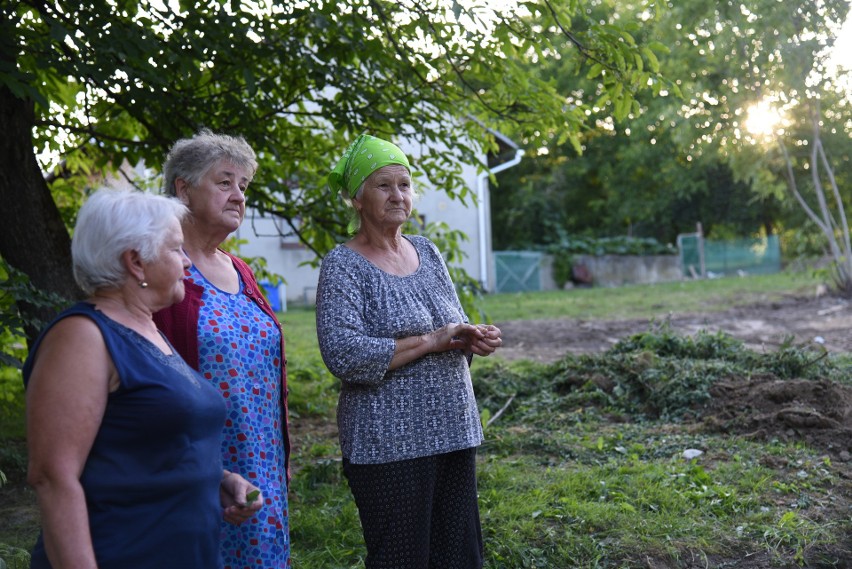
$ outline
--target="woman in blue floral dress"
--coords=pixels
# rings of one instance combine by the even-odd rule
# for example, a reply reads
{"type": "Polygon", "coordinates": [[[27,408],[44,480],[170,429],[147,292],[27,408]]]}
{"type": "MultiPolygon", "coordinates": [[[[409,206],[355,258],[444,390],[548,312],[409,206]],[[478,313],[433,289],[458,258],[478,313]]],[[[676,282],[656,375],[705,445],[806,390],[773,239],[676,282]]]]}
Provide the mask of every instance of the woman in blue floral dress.
{"type": "Polygon", "coordinates": [[[222,525],[222,551],[225,569],[261,568],[272,569],[290,566],[287,488],[288,482],[289,441],[287,423],[286,361],[282,328],[249,267],[241,260],[218,247],[241,225],[245,212],[245,191],[257,168],[255,154],[243,138],[215,134],[205,130],[191,138],[179,140],[171,149],[163,169],[165,192],[180,199],[191,212],[184,222],[184,249],[191,262],[184,279],[185,300],[155,315],[155,321],[183,357],[221,392],[228,409],[222,446],[223,465],[261,488],[265,501],[258,515],[240,527],[222,525]]]}

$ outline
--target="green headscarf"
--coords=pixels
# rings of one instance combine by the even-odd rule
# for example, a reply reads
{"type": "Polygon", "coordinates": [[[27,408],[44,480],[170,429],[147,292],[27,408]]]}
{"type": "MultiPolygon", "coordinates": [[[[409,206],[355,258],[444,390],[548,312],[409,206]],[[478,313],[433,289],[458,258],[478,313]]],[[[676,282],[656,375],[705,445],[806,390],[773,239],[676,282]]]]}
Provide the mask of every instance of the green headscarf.
{"type": "Polygon", "coordinates": [[[328,177],[328,185],[334,194],[346,188],[348,197],[352,198],[368,176],[380,168],[389,165],[396,164],[404,166],[410,173],[411,169],[407,157],[397,146],[389,142],[367,134],[360,134],[346,150],[341,158],[328,177]]]}

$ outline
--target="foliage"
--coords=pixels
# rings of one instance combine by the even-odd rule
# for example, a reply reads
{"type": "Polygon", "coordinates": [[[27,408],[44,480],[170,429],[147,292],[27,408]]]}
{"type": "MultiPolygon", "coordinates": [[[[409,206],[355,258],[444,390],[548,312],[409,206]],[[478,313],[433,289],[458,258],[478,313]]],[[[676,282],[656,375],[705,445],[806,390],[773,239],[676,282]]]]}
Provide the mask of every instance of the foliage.
{"type": "Polygon", "coordinates": [[[609,255],[672,255],[677,254],[677,250],[670,244],[664,245],[653,238],[641,238],[625,236],[607,237],[596,238],[592,237],[572,237],[567,235],[562,231],[558,242],[554,243],[547,248],[549,252],[554,253],[558,252],[575,255],[592,255],[596,256],[609,255]]]}
{"type": "Polygon", "coordinates": [[[620,341],[612,348],[611,353],[618,354],[624,354],[634,352],[650,352],[663,357],[683,358],[704,360],[719,359],[734,360],[738,353],[742,352],[742,342],[723,333],[711,333],[704,331],[700,331],[694,336],[683,336],[674,332],[666,321],[657,325],[653,330],[633,335],[620,341]]]}
{"type": "MultiPolygon", "coordinates": [[[[679,86],[682,97],[666,90],[640,95],[628,116],[612,121],[606,99],[591,114],[595,126],[582,134],[580,150],[553,137],[528,160],[498,175],[502,200],[494,202],[495,241],[501,249],[519,241],[547,244],[557,227],[572,234],[612,235],[623,234],[651,237],[671,243],[679,233],[692,232],[699,221],[710,238],[717,231],[745,235],[798,227],[805,217],[791,205],[780,170],[767,165],[766,146],[756,144],[745,128],[750,106],[762,101],[775,101],[799,120],[808,116],[804,98],[822,98],[826,113],[821,119],[832,139],[826,143],[837,169],[849,162],[849,104],[842,95],[843,75],[833,81],[822,59],[824,49],[835,41],[837,29],[849,10],[849,4],[842,0],[785,2],[782,8],[773,0],[706,2],[690,0],[670,4],[669,9],[643,27],[638,37],[649,45],[660,43],[671,49],[658,60],[660,71],[679,86]]],[[[547,60],[542,75],[571,84],[572,93],[585,93],[596,90],[596,82],[563,78],[562,67],[569,54],[547,60]]],[[[600,2],[595,6],[596,16],[606,21],[636,13],[632,2],[600,2]]],[[[791,137],[789,147],[808,153],[801,136],[791,137]]],[[[846,166],[837,174],[841,188],[852,179],[846,166]]],[[[524,140],[510,130],[507,135],[524,140]]]]}
{"type": "Polygon", "coordinates": [[[30,566],[30,556],[28,551],[8,545],[0,543],[0,566],[4,569],[23,569],[30,566]]]}
{"type": "Polygon", "coordinates": [[[801,226],[784,230],[780,232],[781,247],[788,259],[795,260],[801,260],[816,259],[824,256],[827,252],[823,234],[811,222],[806,222],[801,226]]]}
{"type": "MultiPolygon", "coordinates": [[[[486,316],[480,305],[482,291],[478,281],[466,273],[460,266],[465,254],[461,247],[461,243],[469,238],[461,231],[452,229],[448,224],[444,223],[429,222],[419,232],[429,238],[441,252],[447,264],[451,279],[455,287],[463,308],[471,322],[477,323],[486,321],[486,316]]],[[[406,229],[410,232],[417,232],[413,224],[409,223],[406,229]]]]}
{"type": "Polygon", "coordinates": [[[812,150],[809,158],[804,165],[809,180],[810,196],[800,187],[794,168],[794,160],[783,140],[778,141],[785,168],[785,175],[789,189],[807,216],[820,230],[831,255],[833,272],[832,276],[836,289],[847,297],[852,297],[852,244],[846,210],[834,170],[830,162],[822,139],[821,128],[820,103],[814,102],[815,109],[811,116],[812,134],[808,142],[812,150]]]}
{"type": "Polygon", "coordinates": [[[269,282],[271,286],[277,286],[285,280],[282,276],[268,270],[266,259],[261,257],[248,257],[238,255],[240,245],[246,244],[248,240],[231,237],[219,246],[223,249],[237,255],[248,264],[259,283],[264,282],[269,282]]]}
{"type": "MultiPolygon", "coordinates": [[[[352,0],[343,3],[312,0],[297,3],[257,2],[164,3],[147,0],[104,0],[41,2],[26,0],[2,4],[0,35],[4,65],[0,67],[0,123],[6,135],[0,149],[0,168],[11,175],[0,178],[0,196],[10,206],[0,227],[0,256],[30,278],[35,287],[71,298],[70,250],[63,227],[69,227],[84,196],[109,176],[148,190],[158,185],[157,169],[171,144],[203,127],[244,136],[258,153],[259,169],[247,193],[248,205],[263,215],[272,215],[319,258],[348,236],[347,208],[341,200],[329,199],[325,178],[334,161],[352,139],[364,130],[391,139],[404,139],[425,150],[414,165],[421,183],[466,203],[473,199],[462,175],[462,164],[485,170],[481,155],[498,151],[494,132],[510,125],[534,141],[544,133],[559,132],[561,140],[577,144],[591,99],[566,106],[564,93],[549,80],[531,73],[525,62],[547,59],[557,41],[573,45],[572,73],[599,76],[603,91],[622,116],[641,91],[667,83],[656,70],[657,47],[635,41],[636,21],[600,22],[574,0],[523,1],[521,7],[492,7],[488,1],[352,0]]],[[[456,267],[455,272],[470,313],[478,317],[470,284],[456,267]]],[[[34,308],[16,296],[24,313],[34,308]]],[[[38,326],[26,329],[30,341],[38,326]]]]}
{"type": "Polygon", "coordinates": [[[25,396],[20,371],[11,366],[1,366],[0,371],[0,430],[6,437],[22,437],[24,428],[25,396]]]}
{"type": "Polygon", "coordinates": [[[67,303],[64,299],[55,294],[43,291],[35,287],[25,274],[11,267],[0,258],[0,366],[9,366],[20,369],[22,360],[26,355],[26,345],[24,341],[24,331],[27,326],[40,328],[47,323],[39,320],[28,319],[18,308],[22,304],[44,307],[57,311],[64,307],[67,303]]]}
{"type": "MultiPolygon", "coordinates": [[[[2,448],[0,448],[0,465],[5,473],[3,482],[0,487],[6,484],[10,479],[14,481],[22,480],[26,473],[27,461],[26,447],[22,435],[18,435],[13,432],[4,433],[4,439],[2,448]]],[[[23,421],[23,416],[18,418],[23,421]]]]}
{"type": "Polygon", "coordinates": [[[558,289],[564,288],[565,284],[572,280],[573,272],[574,256],[562,250],[553,251],[553,263],[552,268],[554,281],[558,289]]]}
{"type": "Polygon", "coordinates": [[[849,370],[845,367],[839,367],[820,350],[788,343],[776,352],[759,354],[744,348],[740,342],[725,334],[701,331],[693,337],[677,335],[667,325],[662,324],[620,342],[604,355],[568,355],[554,364],[535,368],[522,377],[501,368],[488,368],[477,376],[481,382],[475,386],[484,407],[492,409],[511,394],[523,399],[539,393],[551,392],[548,402],[554,412],[567,411],[586,405],[595,405],[607,410],[639,417],[670,420],[681,420],[693,416],[709,398],[709,389],[717,381],[740,374],[746,375],[770,373],[781,379],[804,378],[839,378],[849,370]]]}
{"type": "Polygon", "coordinates": [[[326,416],[335,409],[340,387],[338,380],[331,375],[318,357],[288,360],[288,383],[301,386],[299,390],[292,390],[289,399],[289,408],[291,415],[295,418],[322,417],[326,416]]]}

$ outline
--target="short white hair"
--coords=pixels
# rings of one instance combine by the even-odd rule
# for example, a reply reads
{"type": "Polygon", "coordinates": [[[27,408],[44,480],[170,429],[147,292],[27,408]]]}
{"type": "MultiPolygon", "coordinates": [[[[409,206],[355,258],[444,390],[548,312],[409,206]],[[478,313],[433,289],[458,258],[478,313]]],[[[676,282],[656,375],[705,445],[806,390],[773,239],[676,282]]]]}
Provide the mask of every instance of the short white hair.
{"type": "Polygon", "coordinates": [[[101,289],[119,288],[127,278],[127,272],[121,258],[125,251],[137,251],[144,262],[156,261],[166,236],[167,227],[174,220],[182,221],[189,211],[181,202],[174,198],[133,190],[116,190],[104,188],[93,193],[79,210],[72,240],[72,258],[74,279],[87,296],[101,289]]]}

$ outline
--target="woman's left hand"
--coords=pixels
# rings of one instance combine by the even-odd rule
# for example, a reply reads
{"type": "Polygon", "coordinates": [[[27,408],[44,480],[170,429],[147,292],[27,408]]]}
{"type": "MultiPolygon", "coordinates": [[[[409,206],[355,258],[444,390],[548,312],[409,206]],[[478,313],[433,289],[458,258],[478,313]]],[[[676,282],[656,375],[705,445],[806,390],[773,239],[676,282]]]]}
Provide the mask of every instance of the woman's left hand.
{"type": "Polygon", "coordinates": [[[220,500],[223,507],[224,519],[229,523],[236,525],[241,524],[253,517],[261,508],[263,503],[263,497],[259,489],[237,474],[225,470],[220,486],[220,500]],[[257,495],[253,499],[249,499],[248,495],[256,491],[257,495]]]}
{"type": "Polygon", "coordinates": [[[451,348],[462,349],[468,352],[481,356],[487,356],[493,353],[496,349],[502,345],[501,330],[495,326],[483,324],[476,325],[466,324],[457,324],[447,328],[453,336],[450,345],[451,348]]]}
{"type": "Polygon", "coordinates": [[[480,324],[476,326],[483,335],[480,337],[473,337],[470,346],[470,351],[476,355],[487,356],[493,353],[498,347],[502,346],[501,332],[499,328],[493,325],[480,324]]]}

